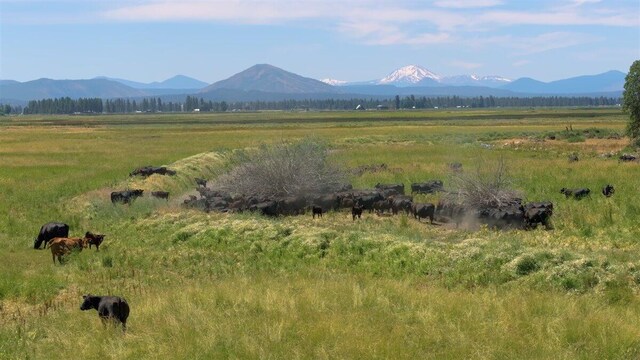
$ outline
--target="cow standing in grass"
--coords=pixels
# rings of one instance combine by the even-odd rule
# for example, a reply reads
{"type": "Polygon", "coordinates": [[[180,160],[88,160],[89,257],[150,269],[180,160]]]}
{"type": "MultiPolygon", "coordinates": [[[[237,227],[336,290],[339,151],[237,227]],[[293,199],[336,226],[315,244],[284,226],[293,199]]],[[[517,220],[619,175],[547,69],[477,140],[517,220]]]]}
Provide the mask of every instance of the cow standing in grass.
{"type": "Polygon", "coordinates": [[[44,243],[46,248],[47,243],[52,239],[58,237],[68,237],[69,231],[69,225],[62,223],[53,222],[42,225],[42,226],[37,237],[34,240],[34,249],[40,249],[42,243],[44,243]]]}
{"type": "Polygon", "coordinates": [[[83,295],[83,302],[79,308],[83,311],[92,309],[96,309],[101,320],[106,325],[107,321],[120,322],[124,332],[126,329],[126,324],[130,311],[129,305],[125,299],[115,296],[105,296],[83,295]]]}
{"type": "Polygon", "coordinates": [[[101,234],[94,234],[91,232],[86,232],[85,237],[87,241],[89,247],[91,250],[92,245],[96,245],[96,250],[99,251],[99,247],[102,243],[104,239],[105,235],[101,234]]]}
{"type": "Polygon", "coordinates": [[[68,254],[73,250],[76,249],[79,251],[87,247],[87,238],[66,238],[58,237],[50,240],[47,245],[51,250],[53,262],[55,263],[56,258],[58,259],[58,263],[62,264],[62,256],[68,254]]]}

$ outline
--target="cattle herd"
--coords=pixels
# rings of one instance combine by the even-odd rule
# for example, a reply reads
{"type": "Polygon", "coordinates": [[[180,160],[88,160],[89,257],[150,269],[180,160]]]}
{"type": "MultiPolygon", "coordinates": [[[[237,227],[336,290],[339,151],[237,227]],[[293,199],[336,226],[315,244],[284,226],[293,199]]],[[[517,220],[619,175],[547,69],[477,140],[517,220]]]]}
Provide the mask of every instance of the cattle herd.
{"type": "MultiPolygon", "coordinates": [[[[406,194],[404,184],[378,184],[372,189],[353,189],[351,185],[345,185],[337,191],[324,194],[313,194],[272,197],[253,195],[235,195],[207,187],[207,181],[203,179],[195,179],[199,196],[191,195],[182,202],[185,207],[198,209],[208,212],[212,211],[225,212],[254,212],[273,217],[277,216],[300,215],[310,211],[314,219],[329,211],[351,210],[352,220],[360,219],[364,211],[388,216],[404,213],[418,220],[428,219],[431,224],[435,222],[453,223],[457,226],[461,223],[471,223],[499,229],[532,229],[541,225],[548,229],[552,229],[551,220],[554,209],[553,203],[549,201],[523,203],[522,199],[514,198],[500,204],[481,208],[466,207],[463,201],[457,201],[455,193],[445,191],[442,180],[431,180],[424,182],[410,184],[411,194],[406,194]],[[418,202],[413,199],[415,194],[430,194],[438,192],[445,193],[441,200],[436,203],[418,202]]],[[[568,198],[580,199],[590,196],[590,189],[568,189],[564,188],[560,191],[568,198]]],[[[610,197],[615,191],[613,185],[606,185],[602,190],[603,195],[610,197]]]]}
{"type": "MultiPolygon", "coordinates": [[[[411,194],[405,194],[405,184],[376,184],[373,189],[354,189],[350,184],[346,184],[336,191],[324,194],[311,194],[270,197],[255,195],[241,195],[231,194],[207,187],[207,179],[195,178],[196,189],[200,196],[191,195],[183,201],[183,206],[207,211],[234,212],[256,212],[266,216],[302,215],[309,209],[313,218],[322,218],[323,214],[329,211],[351,210],[352,221],[361,218],[364,212],[390,216],[402,213],[413,217],[419,221],[427,218],[432,225],[435,221],[459,224],[469,219],[492,228],[532,229],[541,224],[547,229],[551,229],[551,218],[554,208],[553,203],[548,201],[523,203],[521,199],[514,198],[499,205],[482,208],[471,208],[456,200],[456,193],[446,192],[442,180],[431,180],[420,183],[411,183],[411,194]],[[439,192],[446,194],[437,204],[414,201],[414,194],[431,194],[439,192]]],[[[44,243],[46,248],[50,248],[54,264],[56,259],[61,263],[62,257],[74,250],[80,251],[84,248],[96,245],[96,252],[106,236],[87,231],[83,237],[69,237],[69,226],[63,223],[52,222],[43,225],[34,241],[34,249],[39,249],[44,243]]],[[[110,321],[119,322],[125,331],[130,309],[125,299],[115,296],[84,295],[81,310],[96,309],[103,323],[110,321]]],[[[141,188],[112,192],[110,197],[113,204],[129,204],[145,192],[141,188]]],[[[175,175],[175,171],[162,167],[145,166],[134,170],[129,176],[141,176],[146,177],[152,174],[175,175]]],[[[590,196],[591,191],[587,188],[571,189],[563,188],[559,191],[568,198],[579,200],[590,196]]],[[[615,192],[613,185],[608,184],[602,188],[602,194],[610,198],[615,192]]],[[[151,195],[157,198],[168,200],[169,193],[165,191],[153,191],[151,195]]],[[[460,172],[461,165],[455,162],[449,166],[460,172]]]]}

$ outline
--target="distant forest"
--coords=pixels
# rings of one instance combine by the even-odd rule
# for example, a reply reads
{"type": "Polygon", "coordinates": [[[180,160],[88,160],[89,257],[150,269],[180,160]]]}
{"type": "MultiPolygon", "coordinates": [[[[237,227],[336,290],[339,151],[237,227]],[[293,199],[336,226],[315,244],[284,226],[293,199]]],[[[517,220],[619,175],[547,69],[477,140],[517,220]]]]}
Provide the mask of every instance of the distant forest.
{"type": "Polygon", "coordinates": [[[147,112],[215,112],[238,111],[279,110],[313,110],[404,109],[461,108],[534,107],[565,107],[614,106],[621,103],[621,99],[612,97],[578,97],[556,96],[526,97],[471,97],[449,96],[437,97],[411,96],[382,99],[343,99],[260,101],[251,101],[231,102],[206,100],[193,96],[187,96],[184,102],[163,101],[159,98],[127,99],[116,99],[86,98],[72,99],[68,97],[29,101],[26,107],[13,106],[0,104],[0,114],[71,114],[104,113],[109,114],[147,112]]]}

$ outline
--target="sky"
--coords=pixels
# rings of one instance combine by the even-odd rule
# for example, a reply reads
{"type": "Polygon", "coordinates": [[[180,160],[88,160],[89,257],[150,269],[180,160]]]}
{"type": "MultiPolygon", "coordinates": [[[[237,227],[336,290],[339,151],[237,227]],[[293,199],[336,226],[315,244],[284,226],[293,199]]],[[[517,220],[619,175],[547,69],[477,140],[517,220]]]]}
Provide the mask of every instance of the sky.
{"type": "Polygon", "coordinates": [[[180,74],[210,83],[224,79],[253,65],[267,63],[306,77],[358,81],[380,79],[399,67],[415,63],[443,76],[465,74],[498,75],[514,79],[525,77],[548,81],[615,70],[626,72],[634,60],[640,59],[640,0],[340,0],[62,0],[0,0],[0,79],[27,81],[45,77],[55,79],[86,79],[105,76],[144,82],[161,81],[180,74]]]}

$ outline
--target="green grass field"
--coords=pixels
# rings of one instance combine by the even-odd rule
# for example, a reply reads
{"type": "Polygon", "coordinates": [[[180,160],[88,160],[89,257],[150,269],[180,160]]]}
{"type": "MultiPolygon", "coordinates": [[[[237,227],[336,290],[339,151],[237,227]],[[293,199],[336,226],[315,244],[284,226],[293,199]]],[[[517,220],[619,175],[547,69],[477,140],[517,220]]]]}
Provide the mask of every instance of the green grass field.
{"type": "MultiPolygon", "coordinates": [[[[209,359],[214,358],[319,358],[640,359],[640,197],[638,193],[640,165],[602,156],[624,151],[626,116],[617,109],[501,109],[485,110],[382,112],[280,112],[221,114],[169,114],[117,116],[58,116],[0,117],[0,359],[143,358],[209,359]],[[388,170],[352,177],[355,187],[371,187],[378,182],[412,182],[436,179],[448,180],[448,162],[461,162],[467,172],[504,158],[517,185],[529,201],[550,200],[554,202],[553,230],[509,231],[455,229],[446,224],[429,225],[404,216],[382,217],[366,214],[361,221],[352,222],[350,214],[338,212],[313,220],[310,215],[271,219],[251,214],[209,214],[180,208],[181,199],[194,189],[193,176],[212,178],[224,168],[232,151],[270,143],[299,140],[309,136],[328,142],[333,159],[351,168],[385,163],[388,170]],[[32,250],[33,241],[42,223],[59,220],[70,224],[72,236],[81,236],[87,230],[107,234],[101,249],[71,254],[64,265],[53,264],[49,250],[32,250]],[[79,311],[82,293],[123,295],[132,307],[126,334],[101,325],[96,312],[79,311]],[[169,203],[145,197],[128,206],[112,206],[109,191],[133,187],[172,192],[169,203]],[[176,177],[153,176],[145,180],[127,177],[136,166],[167,165],[179,171],[176,177]],[[581,201],[566,200],[558,190],[563,187],[590,187],[592,197],[581,201]],[[601,186],[613,183],[617,192],[609,200],[600,195],[601,186]],[[577,162],[567,161],[573,152],[580,156],[577,162]]],[[[420,196],[423,201],[436,201],[438,196],[420,196]]]]}

